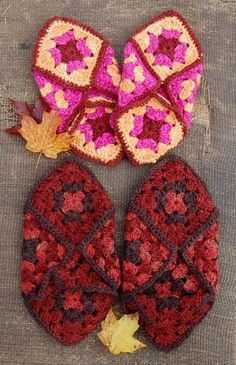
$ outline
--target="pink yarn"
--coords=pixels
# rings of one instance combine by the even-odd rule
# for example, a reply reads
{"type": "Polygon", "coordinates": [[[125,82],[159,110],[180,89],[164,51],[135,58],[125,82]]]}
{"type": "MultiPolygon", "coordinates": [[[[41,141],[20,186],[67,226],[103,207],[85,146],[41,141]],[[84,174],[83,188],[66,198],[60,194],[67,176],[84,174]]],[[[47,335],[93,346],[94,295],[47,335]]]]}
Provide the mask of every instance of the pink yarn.
{"type": "Polygon", "coordinates": [[[165,120],[167,116],[169,113],[169,111],[167,110],[157,110],[151,107],[147,107],[146,115],[151,119],[158,121],[160,121],[165,120]]]}
{"type": "Polygon", "coordinates": [[[111,75],[107,72],[107,68],[108,66],[113,64],[114,54],[114,52],[111,46],[108,46],[105,53],[104,57],[99,69],[98,73],[96,77],[96,82],[98,86],[104,88],[102,89],[108,90],[114,93],[118,93],[118,86],[114,86],[113,83],[111,75]]]}
{"type": "Polygon", "coordinates": [[[40,74],[36,72],[34,72],[34,77],[37,84],[40,89],[44,87],[49,82],[52,86],[52,92],[50,92],[46,97],[45,95],[45,100],[49,106],[51,110],[57,110],[62,119],[62,123],[59,125],[58,130],[59,134],[62,131],[65,124],[70,118],[74,111],[76,107],[80,104],[82,95],[82,92],[66,88],[65,88],[54,82],[51,82],[50,78],[45,77],[40,74]],[[62,90],[63,90],[65,99],[68,103],[68,107],[67,109],[59,108],[58,107],[55,101],[55,92],[62,90]]]}
{"type": "Polygon", "coordinates": [[[93,131],[91,125],[88,123],[86,122],[78,126],[78,130],[84,133],[85,137],[85,142],[88,143],[92,141],[93,135],[93,131]]]}
{"type": "Polygon", "coordinates": [[[98,149],[102,147],[107,146],[109,144],[114,144],[116,141],[114,137],[110,133],[106,132],[107,133],[103,133],[102,136],[98,137],[95,142],[95,146],[97,150],[98,149]]]}
{"type": "Polygon", "coordinates": [[[65,32],[62,36],[54,38],[54,40],[57,44],[64,45],[68,43],[70,41],[74,39],[74,31],[72,30],[70,31],[65,32]]]}
{"type": "Polygon", "coordinates": [[[86,68],[86,64],[83,59],[82,61],[77,60],[75,61],[69,61],[67,65],[67,71],[69,74],[78,69],[84,69],[86,68]]]}
{"type": "Polygon", "coordinates": [[[54,59],[55,63],[56,66],[60,64],[61,62],[61,55],[60,51],[56,48],[52,48],[51,47],[50,52],[54,59]]]}
{"type": "Polygon", "coordinates": [[[144,116],[142,115],[137,115],[139,116],[135,116],[134,121],[134,127],[130,133],[131,136],[135,137],[137,136],[142,132],[143,128],[143,122],[144,116]]]}
{"type": "MultiPolygon", "coordinates": [[[[168,116],[169,112],[168,110],[157,110],[151,107],[146,107],[146,111],[145,116],[153,120],[157,123],[161,121],[165,121],[167,116],[168,116]]],[[[144,127],[144,115],[136,115],[134,118],[134,126],[130,133],[130,135],[134,137],[138,137],[142,132],[144,127]]],[[[157,151],[157,141],[155,141],[151,138],[143,138],[145,139],[141,139],[137,142],[136,147],[140,149],[147,148],[152,150],[153,151],[157,151]]],[[[160,133],[159,142],[161,142],[165,144],[169,144],[170,142],[170,138],[169,133],[173,127],[169,124],[167,123],[160,127],[160,133]]]]}
{"type": "Polygon", "coordinates": [[[175,29],[170,30],[166,29],[164,29],[162,30],[162,34],[165,38],[169,39],[176,38],[178,39],[180,37],[181,33],[179,30],[175,29]]]}
{"type": "Polygon", "coordinates": [[[152,139],[142,139],[144,140],[139,140],[137,144],[136,145],[137,148],[142,149],[147,148],[153,151],[157,151],[157,146],[156,142],[152,139]]]}
{"type": "Polygon", "coordinates": [[[172,63],[168,56],[163,54],[157,54],[159,55],[155,56],[154,64],[157,65],[163,66],[162,65],[169,67],[172,67],[172,63]]]}
{"type": "MultiPolygon", "coordinates": [[[[162,53],[161,49],[159,50],[158,51],[159,45],[159,41],[158,37],[154,34],[150,32],[148,33],[149,37],[149,41],[150,43],[146,50],[146,52],[151,53],[155,56],[154,65],[166,66],[170,68],[173,66],[173,62],[176,61],[174,62],[184,63],[185,59],[185,56],[187,48],[187,44],[185,43],[180,43],[180,44],[176,46],[174,53],[173,59],[170,58],[167,54],[163,53],[162,53]]],[[[175,29],[171,30],[165,29],[163,29],[161,35],[162,36],[166,38],[167,40],[176,39],[178,40],[181,34],[180,30],[175,29]]]]}
{"type": "Polygon", "coordinates": [[[158,37],[154,34],[150,32],[148,32],[149,37],[149,41],[150,43],[147,49],[146,48],[146,52],[150,53],[154,53],[158,47],[159,41],[158,42],[158,37]]]}
{"type": "Polygon", "coordinates": [[[95,109],[97,110],[91,113],[87,113],[86,112],[85,117],[89,119],[94,119],[94,120],[102,117],[105,113],[104,107],[102,107],[104,106],[98,107],[95,109]]]}
{"type": "Polygon", "coordinates": [[[157,83],[157,81],[146,68],[141,60],[141,59],[131,42],[128,42],[125,47],[124,52],[124,59],[129,58],[130,54],[134,54],[136,58],[135,62],[124,63],[123,67],[122,80],[128,79],[132,81],[135,85],[135,89],[132,93],[128,93],[121,90],[119,92],[119,105],[124,106],[133,100],[140,96],[149,89],[153,88],[157,83]],[[141,66],[143,69],[144,82],[135,81],[134,72],[134,68],[137,66],[141,66]]]}
{"type": "Polygon", "coordinates": [[[76,46],[78,50],[84,57],[88,57],[91,56],[92,52],[86,45],[86,40],[84,38],[80,38],[77,42],[76,46]]]}
{"type": "Polygon", "coordinates": [[[182,44],[177,46],[175,50],[174,59],[174,61],[178,62],[183,64],[185,61],[185,56],[187,49],[188,48],[186,43],[184,43],[182,44]]]}
{"type": "Polygon", "coordinates": [[[169,144],[171,141],[170,136],[169,134],[172,128],[171,124],[167,124],[163,125],[160,129],[160,142],[164,143],[165,144],[169,144]]]}
{"type": "Polygon", "coordinates": [[[191,121],[192,117],[192,112],[186,112],[184,109],[186,104],[189,103],[193,104],[195,102],[198,90],[197,77],[198,74],[201,75],[203,71],[203,66],[204,65],[200,64],[184,72],[178,76],[173,80],[171,82],[169,85],[169,91],[171,94],[180,111],[185,122],[186,127],[189,128],[190,126],[191,121]],[[179,97],[180,91],[181,93],[183,81],[190,79],[194,81],[195,85],[193,90],[190,96],[185,100],[181,100],[179,97]]]}

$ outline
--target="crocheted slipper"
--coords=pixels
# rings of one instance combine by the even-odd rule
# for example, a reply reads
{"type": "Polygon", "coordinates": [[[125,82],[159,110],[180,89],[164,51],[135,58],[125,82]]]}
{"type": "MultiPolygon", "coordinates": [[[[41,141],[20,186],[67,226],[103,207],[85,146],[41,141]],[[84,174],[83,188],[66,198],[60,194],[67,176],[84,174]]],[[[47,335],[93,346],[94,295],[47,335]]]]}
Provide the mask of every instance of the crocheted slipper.
{"type": "Polygon", "coordinates": [[[25,205],[24,214],[24,237],[22,253],[23,257],[22,266],[22,293],[25,304],[34,318],[51,334],[64,343],[70,345],[78,342],[95,329],[98,323],[105,317],[111,306],[120,284],[120,275],[119,260],[114,251],[114,209],[110,200],[100,184],[91,172],[77,162],[68,160],[63,162],[39,181],[31,192],[25,205]]]}
{"type": "Polygon", "coordinates": [[[202,62],[202,50],[193,32],[183,17],[175,11],[171,10],[162,14],[139,29],[133,34],[125,46],[124,55],[124,65],[122,73],[122,80],[119,87],[119,94],[116,118],[116,127],[117,133],[130,160],[136,165],[156,162],[158,158],[180,142],[190,125],[193,107],[203,69],[202,62]]]}
{"type": "Polygon", "coordinates": [[[76,153],[84,157],[109,165],[115,165],[123,156],[121,146],[114,133],[112,122],[110,117],[117,102],[118,87],[120,80],[120,71],[114,56],[113,50],[109,44],[101,35],[90,28],[72,19],[57,17],[48,20],[40,32],[36,44],[33,60],[33,75],[40,90],[42,100],[46,109],[53,109],[58,111],[62,119],[58,132],[70,131],[75,137],[72,147],[76,153]]]}
{"type": "Polygon", "coordinates": [[[185,162],[173,156],[166,158],[156,165],[141,182],[131,199],[126,218],[125,234],[126,246],[125,258],[123,263],[122,284],[124,300],[129,311],[139,311],[141,318],[140,323],[145,331],[158,348],[167,351],[178,345],[204,317],[213,304],[218,284],[218,212],[204,184],[185,162]]]}

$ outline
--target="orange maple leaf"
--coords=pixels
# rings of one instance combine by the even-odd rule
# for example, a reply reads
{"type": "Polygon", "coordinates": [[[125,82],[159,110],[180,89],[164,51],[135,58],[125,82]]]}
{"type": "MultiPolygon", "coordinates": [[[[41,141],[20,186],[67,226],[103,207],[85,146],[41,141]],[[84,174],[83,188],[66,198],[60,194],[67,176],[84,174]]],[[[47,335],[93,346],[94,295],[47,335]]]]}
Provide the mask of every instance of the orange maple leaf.
{"type": "Polygon", "coordinates": [[[19,131],[23,138],[27,141],[26,148],[31,151],[37,153],[41,153],[50,158],[57,158],[57,153],[64,152],[70,150],[70,144],[72,139],[70,135],[66,133],[57,134],[57,129],[61,121],[59,114],[55,111],[48,112],[50,113],[44,112],[43,115],[42,122],[38,124],[34,119],[27,115],[23,115],[22,126],[19,131]]]}
{"type": "Polygon", "coordinates": [[[43,153],[47,157],[55,159],[57,158],[57,154],[61,152],[65,152],[70,150],[70,146],[73,137],[67,133],[57,134],[57,129],[60,123],[61,123],[61,119],[57,111],[52,110],[52,111],[48,113],[44,111],[41,123],[37,123],[32,117],[27,115],[23,115],[22,120],[22,125],[19,132],[23,138],[27,141],[26,148],[30,151],[39,154],[35,169],[35,175],[37,170],[40,159],[43,153]]]}

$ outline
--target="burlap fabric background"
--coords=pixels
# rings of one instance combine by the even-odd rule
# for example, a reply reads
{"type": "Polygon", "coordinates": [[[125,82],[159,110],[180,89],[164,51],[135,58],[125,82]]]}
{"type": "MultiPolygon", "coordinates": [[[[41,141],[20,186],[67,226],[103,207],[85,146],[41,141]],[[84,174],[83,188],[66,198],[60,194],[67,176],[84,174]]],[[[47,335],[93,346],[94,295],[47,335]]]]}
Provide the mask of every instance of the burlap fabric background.
{"type": "MultiPolygon", "coordinates": [[[[80,0],[0,0],[0,50],[1,60],[0,73],[1,129],[10,126],[15,120],[7,101],[7,97],[34,102],[37,96],[37,89],[31,75],[31,53],[37,33],[45,20],[55,15],[74,17],[103,33],[113,46],[120,61],[125,42],[134,29],[166,9],[175,8],[182,12],[197,33],[205,53],[205,77],[195,110],[194,119],[189,136],[175,149],[175,153],[183,157],[199,174],[206,183],[214,199],[220,208],[221,218],[220,248],[221,276],[221,289],[214,307],[207,317],[181,346],[168,354],[160,352],[149,344],[148,348],[129,355],[112,356],[97,339],[96,333],[91,334],[81,343],[72,347],[65,347],[44,332],[29,315],[23,304],[20,293],[20,279],[22,210],[23,204],[33,183],[33,173],[37,156],[24,150],[24,141],[1,133],[0,178],[1,195],[0,210],[1,219],[0,284],[0,362],[5,365],[103,365],[107,364],[132,365],[234,365],[235,329],[235,228],[235,201],[236,156],[235,149],[236,135],[235,112],[235,43],[236,1],[217,0],[174,1],[140,0],[80,0]]],[[[116,207],[117,232],[116,237],[117,245],[122,248],[122,232],[125,209],[132,191],[139,180],[150,167],[135,168],[124,160],[117,168],[105,168],[92,163],[85,162],[96,174],[108,192],[116,207]]],[[[45,172],[55,161],[43,158],[39,167],[38,175],[45,172]]]]}

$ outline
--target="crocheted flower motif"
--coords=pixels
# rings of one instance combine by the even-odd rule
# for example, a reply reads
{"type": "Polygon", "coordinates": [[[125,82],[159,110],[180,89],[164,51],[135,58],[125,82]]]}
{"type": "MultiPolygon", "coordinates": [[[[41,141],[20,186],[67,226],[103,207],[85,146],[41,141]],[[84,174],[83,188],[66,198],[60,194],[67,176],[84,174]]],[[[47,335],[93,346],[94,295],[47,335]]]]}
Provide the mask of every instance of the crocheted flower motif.
{"type": "Polygon", "coordinates": [[[103,43],[103,40],[91,29],[70,19],[58,17],[48,20],[39,35],[39,39],[36,45],[35,53],[34,66],[40,71],[46,71],[58,79],[59,77],[64,84],[67,82],[72,83],[74,87],[78,88],[90,85],[92,73],[97,64],[97,59],[103,43]]]}
{"type": "Polygon", "coordinates": [[[100,184],[90,172],[74,161],[63,162],[36,185],[25,206],[24,225],[24,238],[22,250],[22,292],[25,304],[34,317],[47,331],[65,344],[74,344],[78,342],[95,329],[97,325],[105,316],[109,310],[117,293],[120,282],[120,273],[119,260],[114,251],[114,211],[110,201],[100,184]]]}
{"type": "Polygon", "coordinates": [[[86,143],[93,141],[96,149],[106,146],[110,144],[115,144],[116,142],[110,122],[110,116],[109,112],[107,112],[106,108],[101,106],[96,108],[95,111],[91,111],[85,114],[86,121],[78,127],[79,131],[84,133],[86,143]]]}
{"type": "Polygon", "coordinates": [[[72,19],[57,17],[47,21],[40,33],[36,44],[33,62],[33,74],[40,91],[45,108],[57,110],[62,120],[58,128],[58,133],[66,132],[75,133],[72,146],[75,153],[102,163],[110,165],[118,163],[123,156],[121,145],[115,135],[112,124],[112,113],[117,101],[118,86],[120,81],[120,71],[112,48],[106,40],[92,29],[72,19]],[[80,130],[80,123],[89,118],[89,122],[80,130]],[[93,132],[97,138],[89,138],[93,132]],[[86,108],[96,109],[91,112],[86,108]],[[95,142],[95,146],[89,142],[95,142]]]}
{"type": "Polygon", "coordinates": [[[95,158],[100,161],[108,165],[112,165],[114,160],[111,160],[111,155],[116,160],[121,158],[121,146],[117,138],[114,133],[111,112],[112,114],[112,109],[108,107],[104,106],[99,106],[92,108],[86,108],[84,114],[76,120],[76,128],[73,134],[74,140],[73,138],[72,147],[75,151],[80,151],[84,154],[91,158],[95,158]]]}
{"type": "Polygon", "coordinates": [[[153,33],[148,31],[147,33],[149,37],[150,42],[149,46],[145,50],[146,53],[151,53],[154,57],[154,65],[163,65],[169,68],[173,67],[174,61],[179,63],[184,64],[186,55],[186,52],[189,45],[185,42],[180,41],[181,36],[181,32],[177,29],[173,29],[169,30],[164,28],[159,36],[157,36],[153,33]]]}
{"type": "Polygon", "coordinates": [[[134,119],[134,128],[131,130],[130,135],[139,139],[138,143],[136,145],[137,148],[148,148],[153,151],[157,151],[158,147],[158,143],[170,144],[171,140],[169,134],[172,128],[172,126],[166,122],[166,119],[169,114],[169,110],[156,110],[151,107],[147,107],[145,115],[136,115],[134,119]]]}
{"type": "Polygon", "coordinates": [[[85,198],[85,194],[81,191],[79,191],[75,193],[65,192],[63,195],[64,199],[64,203],[62,208],[63,212],[67,212],[71,210],[77,211],[81,213],[84,209],[83,200],[85,198]]]}
{"type": "Polygon", "coordinates": [[[204,185],[187,164],[174,156],[165,159],[156,166],[139,185],[131,200],[126,218],[125,231],[126,250],[122,268],[122,282],[123,296],[128,310],[132,312],[138,311],[140,315],[140,323],[157,347],[166,351],[178,345],[204,317],[213,304],[218,285],[218,212],[204,185]]]}
{"type": "Polygon", "coordinates": [[[155,189],[156,202],[157,204],[156,211],[160,212],[164,211],[167,215],[166,221],[169,225],[177,222],[181,222],[185,224],[187,221],[186,214],[191,213],[196,213],[198,208],[196,201],[197,193],[194,191],[189,191],[186,186],[186,180],[181,180],[176,183],[164,182],[164,189],[159,190],[155,189]]]}
{"type": "Polygon", "coordinates": [[[133,34],[126,44],[124,51],[124,62],[119,89],[116,119],[116,130],[125,151],[131,161],[136,165],[156,162],[159,157],[178,144],[190,126],[193,107],[203,70],[202,63],[202,53],[201,48],[190,27],[180,14],[174,11],[170,11],[160,15],[133,34]],[[154,107],[154,101],[158,107],[157,116],[151,115],[150,107],[154,107]],[[130,129],[132,115],[135,115],[134,128],[130,129]],[[139,107],[141,112],[134,113],[139,107]],[[131,138],[135,136],[138,140],[131,138]]]}
{"type": "Polygon", "coordinates": [[[151,98],[144,106],[136,106],[132,107],[126,112],[121,114],[119,118],[119,133],[126,146],[126,152],[131,158],[133,163],[136,164],[155,162],[159,157],[170,149],[176,146],[178,142],[182,139],[183,133],[182,127],[175,115],[171,110],[166,108],[155,98],[151,98]]]}
{"type": "Polygon", "coordinates": [[[91,194],[88,192],[84,192],[84,184],[78,183],[71,184],[64,184],[62,191],[53,190],[52,195],[53,193],[54,200],[53,211],[60,211],[64,213],[62,220],[63,224],[73,220],[77,221],[82,222],[81,213],[88,211],[88,212],[92,212],[93,208],[91,200],[91,194]]]}
{"type": "Polygon", "coordinates": [[[80,69],[84,69],[89,68],[85,62],[87,57],[93,57],[92,51],[87,47],[86,42],[86,38],[82,38],[76,39],[75,37],[74,30],[71,31],[67,31],[61,36],[53,38],[55,42],[55,47],[50,48],[50,52],[54,59],[55,63],[55,67],[62,64],[66,66],[66,71],[69,75],[76,70],[80,69]]]}
{"type": "Polygon", "coordinates": [[[192,64],[201,57],[201,49],[191,29],[184,18],[181,15],[174,11],[167,11],[142,28],[139,32],[133,35],[133,39],[137,43],[150,67],[156,72],[159,78],[163,81],[169,76],[176,72],[179,72],[192,64]]]}

